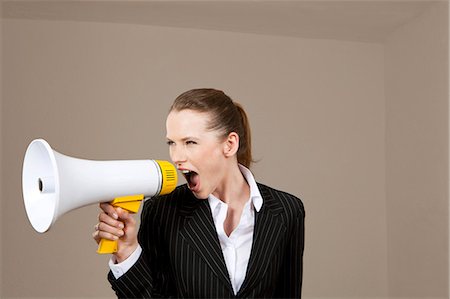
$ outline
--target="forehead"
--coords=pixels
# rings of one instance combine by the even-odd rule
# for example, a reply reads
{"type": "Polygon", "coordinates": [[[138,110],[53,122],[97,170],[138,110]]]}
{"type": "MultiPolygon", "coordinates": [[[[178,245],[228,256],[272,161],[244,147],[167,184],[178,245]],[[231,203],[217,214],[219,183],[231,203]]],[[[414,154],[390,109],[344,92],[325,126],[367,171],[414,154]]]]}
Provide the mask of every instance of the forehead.
{"type": "Polygon", "coordinates": [[[168,116],[166,122],[167,138],[172,139],[176,139],[183,138],[187,136],[200,137],[211,132],[207,129],[210,121],[210,117],[209,113],[205,112],[200,112],[192,110],[185,109],[180,111],[171,111],[168,116]]]}

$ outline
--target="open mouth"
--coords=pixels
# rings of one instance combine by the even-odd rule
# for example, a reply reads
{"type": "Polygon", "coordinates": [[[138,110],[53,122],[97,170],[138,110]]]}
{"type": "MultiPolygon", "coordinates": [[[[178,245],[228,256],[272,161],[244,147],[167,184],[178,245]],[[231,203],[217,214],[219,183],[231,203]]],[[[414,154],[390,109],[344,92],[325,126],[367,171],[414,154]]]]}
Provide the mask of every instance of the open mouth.
{"type": "Polygon", "coordinates": [[[199,176],[196,172],[189,170],[183,170],[181,171],[187,182],[189,187],[192,191],[196,191],[199,186],[199,181],[200,183],[199,176]]]}

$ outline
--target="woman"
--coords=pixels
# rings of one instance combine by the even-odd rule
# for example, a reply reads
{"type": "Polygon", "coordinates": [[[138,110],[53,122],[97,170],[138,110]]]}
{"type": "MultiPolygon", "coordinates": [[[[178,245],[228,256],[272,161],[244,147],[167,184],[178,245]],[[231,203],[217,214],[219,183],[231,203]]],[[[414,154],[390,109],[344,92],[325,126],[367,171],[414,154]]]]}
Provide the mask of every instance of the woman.
{"type": "Polygon", "coordinates": [[[102,238],[119,240],[119,250],[113,256],[110,262],[111,271],[108,278],[117,296],[126,298],[143,297],[186,297],[195,298],[268,297],[301,298],[304,237],[304,210],[302,202],[294,196],[257,183],[248,168],[252,162],[250,130],[246,114],[241,106],[232,100],[221,91],[212,89],[194,89],[181,94],[173,103],[166,121],[167,137],[171,159],[181,173],[185,176],[187,184],[177,187],[171,194],[152,198],[146,201],[143,208],[141,225],[137,236],[136,222],[127,212],[106,203],[100,205],[102,210],[93,237],[97,242],[102,238]]]}

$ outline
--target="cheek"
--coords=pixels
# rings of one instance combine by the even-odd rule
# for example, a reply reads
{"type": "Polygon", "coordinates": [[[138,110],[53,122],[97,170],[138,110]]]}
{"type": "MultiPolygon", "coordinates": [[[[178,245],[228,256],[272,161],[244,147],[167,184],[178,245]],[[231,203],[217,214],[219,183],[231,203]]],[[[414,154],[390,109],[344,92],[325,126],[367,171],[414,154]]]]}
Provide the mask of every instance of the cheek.
{"type": "Polygon", "coordinates": [[[213,149],[209,149],[206,153],[206,151],[200,155],[199,154],[198,160],[204,167],[210,176],[216,176],[220,171],[220,170],[224,168],[223,163],[224,165],[224,157],[222,151],[216,148],[211,148],[213,149]]]}
{"type": "Polygon", "coordinates": [[[222,148],[216,145],[214,145],[205,149],[204,156],[205,157],[207,157],[212,160],[211,162],[219,160],[223,157],[223,153],[222,148]]]}
{"type": "Polygon", "coordinates": [[[207,163],[211,160],[213,159],[217,159],[220,155],[220,151],[218,150],[217,146],[211,145],[204,145],[200,146],[194,147],[187,151],[189,156],[193,159],[195,159],[198,161],[207,163]]]}

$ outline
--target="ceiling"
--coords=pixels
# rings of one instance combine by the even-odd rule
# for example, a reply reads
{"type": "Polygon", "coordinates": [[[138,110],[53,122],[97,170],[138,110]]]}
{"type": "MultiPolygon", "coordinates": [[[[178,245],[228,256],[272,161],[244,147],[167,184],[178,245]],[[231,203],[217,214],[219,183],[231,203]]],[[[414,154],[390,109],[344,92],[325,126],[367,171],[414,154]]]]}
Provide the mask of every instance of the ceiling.
{"type": "Polygon", "coordinates": [[[105,22],[151,25],[237,32],[286,36],[308,38],[331,39],[367,42],[383,42],[388,35],[401,25],[409,22],[438,1],[422,0],[382,1],[378,0],[332,1],[324,1],[320,0],[308,1],[299,0],[295,1],[259,1],[255,0],[229,1],[186,1],[69,1],[65,0],[55,1],[11,1],[2,1],[2,18],[8,18],[105,22]]]}

